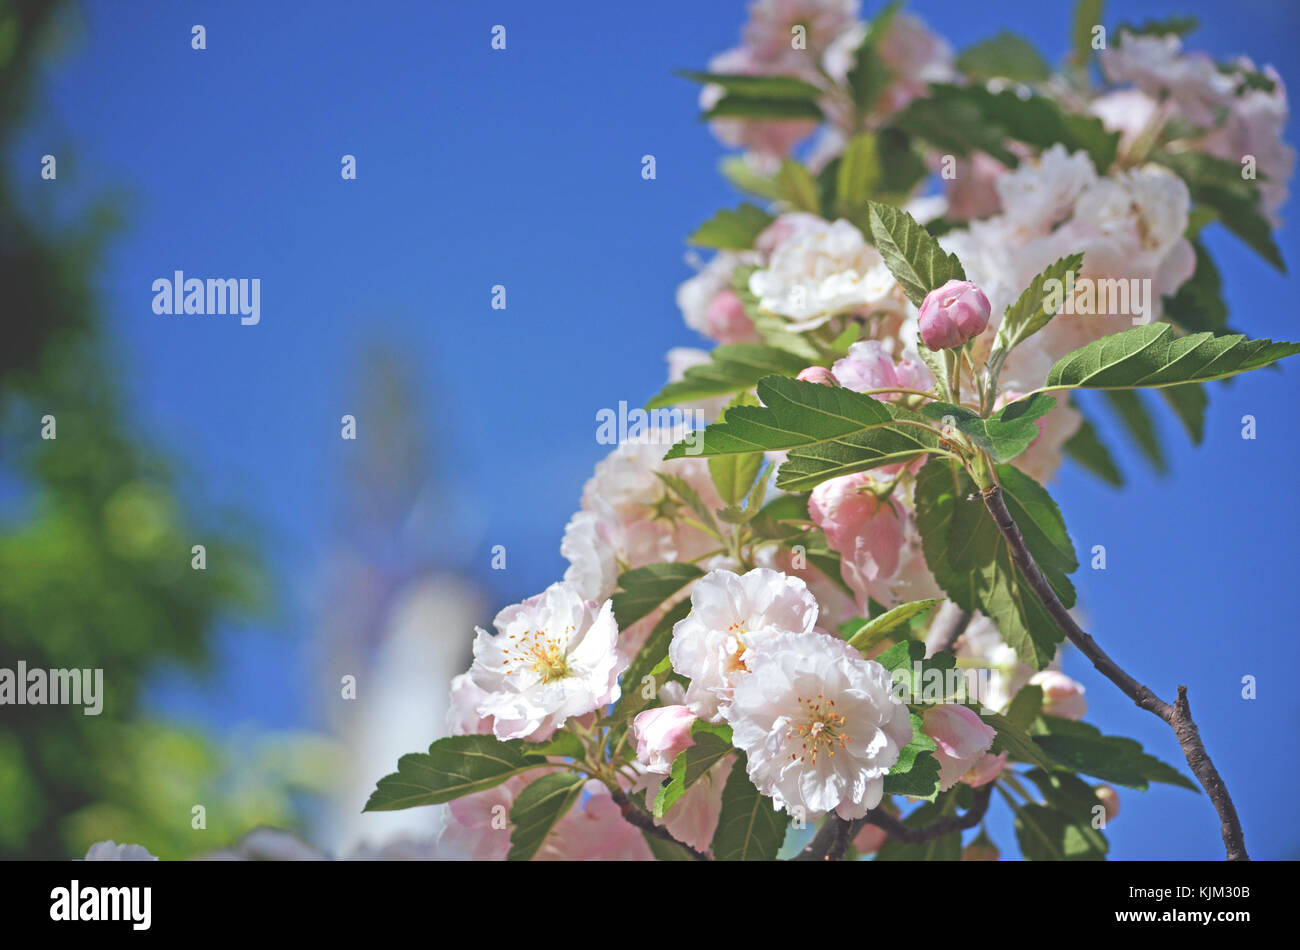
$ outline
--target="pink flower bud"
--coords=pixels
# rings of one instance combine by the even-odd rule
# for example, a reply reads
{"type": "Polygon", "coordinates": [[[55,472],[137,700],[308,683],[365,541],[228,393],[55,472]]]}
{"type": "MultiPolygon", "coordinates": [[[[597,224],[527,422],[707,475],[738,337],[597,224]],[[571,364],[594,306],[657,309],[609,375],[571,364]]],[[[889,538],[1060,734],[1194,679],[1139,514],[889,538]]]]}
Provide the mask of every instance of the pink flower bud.
{"type": "Polygon", "coordinates": [[[991,309],[988,299],[981,289],[971,282],[953,279],[927,294],[920,308],[919,322],[922,339],[931,350],[937,350],[958,347],[981,333],[988,325],[991,309]]]}
{"type": "Polygon", "coordinates": [[[834,386],[839,385],[831,370],[825,367],[819,366],[810,366],[801,371],[796,378],[802,381],[825,385],[834,386]]]}
{"type": "Polygon", "coordinates": [[[1044,714],[1077,721],[1083,718],[1088,708],[1085,696],[1085,688],[1064,673],[1054,670],[1044,670],[1037,673],[1029,680],[1029,684],[1039,686],[1043,693],[1043,703],[1042,710],[1044,714]]]}
{"type": "Polygon", "coordinates": [[[730,288],[723,288],[708,305],[705,314],[706,334],[720,343],[733,343],[756,342],[758,337],[752,321],[745,311],[744,305],[738,294],[730,288]]]}
{"type": "Polygon", "coordinates": [[[1110,821],[1120,813],[1120,798],[1116,789],[1108,785],[1100,785],[1095,790],[1095,794],[1104,807],[1106,820],[1110,821]]]}
{"type": "Polygon", "coordinates": [[[955,704],[931,706],[925,713],[923,719],[923,731],[936,742],[935,756],[940,766],[940,789],[948,789],[981,760],[995,738],[995,730],[983,722],[976,713],[966,706],[955,704]]]}
{"type": "Polygon", "coordinates": [[[633,721],[637,759],[649,771],[666,775],[670,772],[673,761],[679,753],[694,744],[690,731],[696,717],[685,705],[670,705],[647,710],[637,715],[633,721]]]}

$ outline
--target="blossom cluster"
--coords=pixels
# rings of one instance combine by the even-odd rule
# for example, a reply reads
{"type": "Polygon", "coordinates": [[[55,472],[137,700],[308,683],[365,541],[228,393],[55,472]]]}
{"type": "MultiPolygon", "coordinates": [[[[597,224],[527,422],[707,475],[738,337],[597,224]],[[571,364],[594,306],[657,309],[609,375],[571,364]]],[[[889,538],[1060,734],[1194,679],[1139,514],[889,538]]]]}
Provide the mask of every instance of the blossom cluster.
{"type": "MultiPolygon", "coordinates": [[[[959,414],[988,418],[1034,394],[1060,359],[1104,337],[1160,320],[1192,332],[1178,294],[1193,281],[1210,280],[1197,234],[1208,218],[1197,211],[1226,193],[1275,226],[1295,154],[1280,138],[1288,110],[1282,77],[1245,59],[1226,64],[1184,50],[1178,27],[1122,31],[1094,48],[1105,85],[1095,87],[1080,57],[1062,74],[1004,78],[972,65],[916,16],[890,8],[870,25],[859,22],[857,0],[754,0],[740,44],[710,61],[699,99],[719,140],[744,152],[730,165],[733,182],[773,202],[772,214],[750,207],[742,231],[696,241],[716,251],[676,292],[685,325],[718,347],[673,349],[663,403],[698,409],[724,423],[771,428],[773,396],[749,376],[727,389],[715,380],[737,362],[780,359],[784,378],[828,388],[823,399],[868,397],[904,426],[952,412],[923,450],[806,482],[782,482],[793,448],[754,446],[740,491],[732,483],[741,464],[665,452],[687,432],[657,426],[623,442],[598,464],[563,535],[564,580],[497,615],[493,632],[478,630],[472,668],[453,682],[450,733],[533,747],[550,763],[451,801],[444,838],[475,858],[506,858],[522,847],[504,823],[532,782],[573,769],[589,780],[529,857],[649,859],[652,826],[701,857],[716,851],[725,804],[743,781],[797,828],[827,816],[865,823],[853,847],[872,854],[890,840],[872,815],[896,815],[906,803],[1005,780],[1023,795],[1012,764],[1037,759],[998,740],[1014,720],[1044,735],[1084,728],[1085,688],[1061,670],[1061,656],[1028,651],[990,615],[949,599],[923,534],[918,482],[930,459],[964,460],[977,479],[1003,448],[958,430],[959,414]],[[918,705],[895,690],[899,649],[925,641],[924,663],[987,672],[981,692],[918,705]],[[1063,141],[1043,142],[1014,118],[961,149],[944,148],[943,103],[1034,110],[1059,119],[1063,141]],[[892,228],[915,226],[938,245],[914,261],[892,228]],[[1029,319],[1045,275],[1064,275],[1062,296],[1029,319]],[[882,156],[901,139],[914,171],[899,183],[882,156]],[[869,201],[855,206],[847,167],[868,167],[869,201]],[[918,264],[944,269],[943,255],[957,263],[949,276],[917,288],[918,264]],[[1235,175],[1240,162],[1245,191],[1226,179],[1217,193],[1201,189],[1204,174],[1235,175]],[[876,196],[901,209],[901,218],[880,216],[876,196]],[[567,733],[578,745],[547,745],[567,733]],[[830,202],[811,193],[841,189],[830,202]]],[[[1037,484],[1053,478],[1085,420],[1067,392],[1057,392],[1010,455],[1017,470],[1037,484]]],[[[1114,789],[1078,783],[1108,818],[1119,811],[1114,789]]],[[[966,857],[998,855],[982,834],[966,857]]]]}

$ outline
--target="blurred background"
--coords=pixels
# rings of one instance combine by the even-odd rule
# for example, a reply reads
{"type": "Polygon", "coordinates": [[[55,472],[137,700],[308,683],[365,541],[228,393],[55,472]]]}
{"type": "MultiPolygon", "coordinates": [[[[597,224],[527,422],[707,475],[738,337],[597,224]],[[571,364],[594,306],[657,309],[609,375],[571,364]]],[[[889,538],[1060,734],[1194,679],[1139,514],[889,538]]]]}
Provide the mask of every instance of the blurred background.
{"type": "MultiPolygon", "coordinates": [[[[683,237],[736,196],[715,169],[724,152],[696,117],[696,87],[672,74],[734,44],[745,15],[744,2],[627,4],[299,4],[156,2],[75,4],[0,0],[0,666],[104,668],[106,703],[99,718],[69,706],[0,707],[0,858],[78,857],[101,838],[143,844],[162,858],[208,854],[260,824],[292,829],[331,855],[437,831],[433,809],[361,816],[374,781],[440,734],[448,679],[469,664],[472,627],[561,576],[560,536],[594,464],[607,451],[594,440],[596,409],[643,402],[664,383],[666,350],[702,342],[680,322],[673,291],[690,273],[683,237]],[[152,282],[178,269],[190,276],[261,278],[261,320],[154,315],[152,282]],[[507,50],[489,47],[495,24],[507,27],[507,50]],[[644,154],[656,156],[657,179],[640,178],[644,154]],[[356,156],[356,180],[340,177],[342,156],[356,156]],[[191,569],[193,545],[205,545],[206,570],[191,569]],[[193,25],[206,27],[206,50],[191,49],[193,25]],[[57,178],[42,179],[42,156],[56,156],[57,178]],[[43,416],[57,418],[57,439],[41,438],[43,416]],[[493,285],[506,287],[506,309],[491,308],[493,285]],[[341,438],[343,415],[356,417],[356,439],[341,438]]],[[[1193,449],[1170,416],[1161,418],[1167,474],[1156,474],[1130,445],[1118,454],[1129,484],[1118,492],[1069,466],[1053,488],[1080,551],[1105,544],[1109,569],[1076,576],[1090,628],[1124,665],[1166,697],[1185,682],[1205,740],[1236,800],[1254,857],[1300,857],[1292,797],[1300,771],[1293,753],[1300,717],[1294,628],[1296,368],[1212,386],[1204,444],[1193,449]],[[1240,438],[1244,414],[1256,416],[1257,439],[1240,438]],[[1258,678],[1258,698],[1241,698],[1244,675],[1258,678]]],[[[1281,0],[1142,2],[1108,3],[1108,23],[1195,14],[1202,24],[1187,42],[1223,59],[1244,53],[1293,79],[1299,8],[1281,0]]],[[[1112,857],[1220,858],[1223,849],[1207,798],[1159,785],[1149,793],[1127,792],[1110,836],[1112,857]]],[[[1206,235],[1223,275],[1232,324],[1253,335],[1296,340],[1295,286],[1217,228],[1206,235]]],[[[980,4],[919,0],[908,6],[959,49],[1006,28],[1021,32],[1054,61],[1069,47],[1068,8],[1021,0],[980,4]]],[[[1093,721],[1176,763],[1179,751],[1168,731],[1070,654],[1065,669],[1087,685],[1093,721]]],[[[1009,818],[996,809],[988,829],[1005,855],[1015,853],[1009,818]]],[[[1295,227],[1287,222],[1277,239],[1288,262],[1300,262],[1295,227]]]]}

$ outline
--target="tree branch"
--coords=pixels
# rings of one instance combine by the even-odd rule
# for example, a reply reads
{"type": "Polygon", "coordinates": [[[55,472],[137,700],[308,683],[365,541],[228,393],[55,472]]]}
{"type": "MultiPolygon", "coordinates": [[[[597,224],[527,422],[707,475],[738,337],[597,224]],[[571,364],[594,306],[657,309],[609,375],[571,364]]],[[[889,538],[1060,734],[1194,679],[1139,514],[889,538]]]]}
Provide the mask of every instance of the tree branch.
{"type": "Polygon", "coordinates": [[[653,836],[675,844],[687,851],[695,861],[708,861],[713,860],[709,855],[694,849],[672,836],[665,827],[656,824],[652,816],[642,810],[621,791],[610,791],[613,800],[619,807],[624,819],[642,831],[653,836]]]}
{"type": "Polygon", "coordinates": [[[893,815],[879,807],[870,811],[861,819],[847,820],[833,814],[828,817],[809,844],[794,860],[801,861],[825,860],[830,861],[841,860],[850,844],[866,824],[873,824],[905,844],[918,844],[973,827],[982,820],[989,806],[994,784],[990,783],[975,790],[971,807],[964,815],[944,817],[922,827],[909,827],[893,815]]]}
{"type": "Polygon", "coordinates": [[[1161,700],[1152,690],[1129,675],[1074,621],[1034,561],[1015,522],[1006,505],[999,486],[982,491],[984,503],[1007,542],[1014,562],[1024,575],[1034,593],[1070,639],[1101,673],[1113,682],[1141,708],[1164,720],[1173,729],[1189,766],[1212,801],[1220,819],[1227,860],[1249,860],[1238,815],[1224,783],[1209,757],[1190,712],[1185,686],[1178,686],[1178,700],[1172,705],[1161,700]]]}
{"type": "Polygon", "coordinates": [[[896,817],[878,808],[873,810],[863,819],[864,823],[875,825],[905,844],[921,844],[954,832],[962,831],[976,826],[984,818],[990,803],[994,783],[990,782],[975,789],[970,809],[964,815],[946,816],[922,827],[909,827],[896,817]]]}

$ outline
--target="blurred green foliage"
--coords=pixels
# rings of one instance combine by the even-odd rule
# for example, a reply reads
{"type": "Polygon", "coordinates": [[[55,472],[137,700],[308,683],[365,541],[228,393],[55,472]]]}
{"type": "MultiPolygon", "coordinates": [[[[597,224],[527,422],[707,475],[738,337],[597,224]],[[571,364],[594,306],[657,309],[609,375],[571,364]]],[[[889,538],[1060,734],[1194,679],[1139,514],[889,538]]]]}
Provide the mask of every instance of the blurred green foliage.
{"type": "Polygon", "coordinates": [[[219,749],[199,731],[141,718],[140,695],[149,675],[161,668],[203,669],[215,620],[260,615],[270,607],[267,578],[255,552],[231,536],[250,534],[228,511],[199,518],[167,459],[146,445],[125,413],[113,378],[113,351],[101,329],[91,282],[115,218],[108,207],[93,207],[77,213],[75,224],[56,229],[29,199],[43,183],[36,169],[15,170],[9,152],[30,104],[39,63],[71,13],[61,3],[0,0],[0,667],[103,669],[103,714],[87,717],[80,706],[0,706],[0,858],[81,857],[92,842],[106,838],[142,844],[161,857],[186,857],[225,846],[255,824],[298,825],[298,793],[322,787],[331,748],[312,737],[241,736],[219,749]],[[191,545],[206,545],[207,570],[191,569],[191,545]],[[57,438],[42,439],[42,416],[55,416],[57,438]],[[192,808],[206,808],[206,831],[192,829],[192,808]]]}

